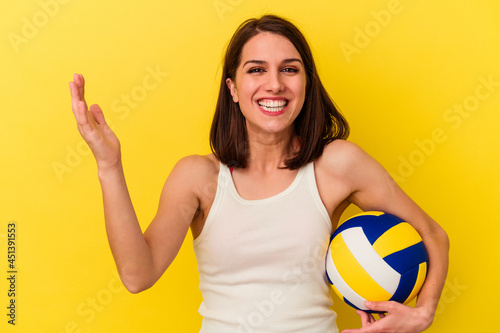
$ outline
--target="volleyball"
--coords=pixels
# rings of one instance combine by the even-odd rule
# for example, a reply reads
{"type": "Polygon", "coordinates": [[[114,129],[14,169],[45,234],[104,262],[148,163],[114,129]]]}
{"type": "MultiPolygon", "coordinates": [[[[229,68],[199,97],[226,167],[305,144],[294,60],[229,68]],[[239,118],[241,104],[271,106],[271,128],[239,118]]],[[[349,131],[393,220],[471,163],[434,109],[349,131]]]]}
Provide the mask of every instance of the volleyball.
{"type": "Polygon", "coordinates": [[[409,303],[418,293],[424,282],[427,273],[428,255],[423,242],[419,234],[410,224],[395,216],[384,212],[370,211],[353,216],[340,225],[332,235],[326,258],[326,273],[335,293],[349,305],[357,309],[372,312],[364,304],[365,300],[374,301],[395,301],[405,304],[409,303]]]}

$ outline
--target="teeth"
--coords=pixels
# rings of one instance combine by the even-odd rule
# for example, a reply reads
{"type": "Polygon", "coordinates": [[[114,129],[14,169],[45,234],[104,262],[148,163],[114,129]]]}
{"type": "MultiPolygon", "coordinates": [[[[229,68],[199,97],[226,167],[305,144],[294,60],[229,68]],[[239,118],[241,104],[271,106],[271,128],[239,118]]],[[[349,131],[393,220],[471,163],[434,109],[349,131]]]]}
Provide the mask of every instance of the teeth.
{"type": "Polygon", "coordinates": [[[259,100],[258,103],[260,107],[269,112],[278,112],[282,110],[286,107],[288,101],[284,100],[259,100]]]}
{"type": "Polygon", "coordinates": [[[260,106],[273,107],[277,107],[284,106],[288,103],[287,102],[286,100],[260,100],[258,102],[260,106]]]}

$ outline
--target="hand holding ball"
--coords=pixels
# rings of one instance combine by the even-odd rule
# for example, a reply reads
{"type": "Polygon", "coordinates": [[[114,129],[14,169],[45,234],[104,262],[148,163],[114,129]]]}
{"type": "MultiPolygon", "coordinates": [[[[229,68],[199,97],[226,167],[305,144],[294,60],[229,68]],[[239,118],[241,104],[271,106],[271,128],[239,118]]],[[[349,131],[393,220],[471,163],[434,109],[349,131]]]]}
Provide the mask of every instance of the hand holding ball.
{"type": "Polygon", "coordinates": [[[332,236],[326,259],[326,268],[327,276],[336,294],[348,304],[354,308],[370,312],[364,305],[365,300],[374,301],[395,301],[406,304],[418,294],[427,274],[428,255],[420,235],[410,224],[393,215],[381,212],[366,212],[350,218],[340,225],[332,236]]]}

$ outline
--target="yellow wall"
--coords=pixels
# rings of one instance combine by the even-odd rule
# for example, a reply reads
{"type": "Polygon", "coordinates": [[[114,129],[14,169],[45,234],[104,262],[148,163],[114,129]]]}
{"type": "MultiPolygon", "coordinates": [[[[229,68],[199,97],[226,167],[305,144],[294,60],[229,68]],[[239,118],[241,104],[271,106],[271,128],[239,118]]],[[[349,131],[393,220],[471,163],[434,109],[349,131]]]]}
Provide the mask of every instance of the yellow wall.
{"type": "MultiPolygon", "coordinates": [[[[74,72],[84,73],[88,82],[87,101],[101,104],[121,140],[128,182],[143,229],[154,216],[162,184],[177,159],[188,154],[209,152],[208,133],[218,85],[222,50],[238,24],[247,18],[271,12],[289,17],[303,29],[311,44],[325,85],[352,125],[351,140],[359,144],[385,166],[405,190],[448,231],[452,244],[449,276],[434,325],[428,332],[494,332],[496,308],[499,219],[495,212],[500,196],[499,158],[500,54],[500,3],[495,0],[447,0],[305,1],[230,0],[162,1],[33,0],[0,2],[0,157],[0,276],[7,276],[7,224],[16,222],[16,327],[7,324],[8,280],[0,278],[1,332],[196,332],[200,325],[197,268],[189,236],[169,272],[150,290],[135,296],[125,291],[118,281],[104,231],[102,205],[95,164],[76,129],[71,111],[68,84],[74,72]]],[[[353,311],[338,300],[339,328],[355,327],[360,324],[353,311]]]]}

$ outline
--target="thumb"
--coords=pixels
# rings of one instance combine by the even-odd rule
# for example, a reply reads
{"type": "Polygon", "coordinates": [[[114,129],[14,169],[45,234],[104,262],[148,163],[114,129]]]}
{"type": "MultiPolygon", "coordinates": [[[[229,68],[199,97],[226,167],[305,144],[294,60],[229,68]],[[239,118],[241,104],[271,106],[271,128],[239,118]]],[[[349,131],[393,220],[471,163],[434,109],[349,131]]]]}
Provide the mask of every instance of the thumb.
{"type": "Polygon", "coordinates": [[[90,106],[89,110],[92,115],[93,119],[95,120],[97,124],[101,125],[106,123],[103,112],[102,111],[98,104],[94,104],[90,106]]]}

